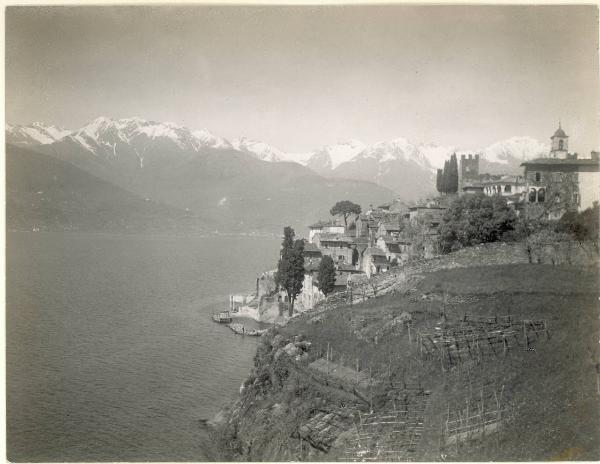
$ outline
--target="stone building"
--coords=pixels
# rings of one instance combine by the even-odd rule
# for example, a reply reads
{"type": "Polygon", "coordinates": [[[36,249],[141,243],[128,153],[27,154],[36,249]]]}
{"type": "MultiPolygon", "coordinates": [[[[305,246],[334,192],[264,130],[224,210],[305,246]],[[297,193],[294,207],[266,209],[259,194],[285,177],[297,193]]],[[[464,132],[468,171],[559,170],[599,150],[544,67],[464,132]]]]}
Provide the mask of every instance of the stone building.
{"type": "Polygon", "coordinates": [[[320,250],[323,256],[327,255],[331,257],[334,262],[339,262],[352,263],[353,241],[351,238],[343,234],[321,233],[314,235],[313,242],[320,250]]]}
{"type": "Polygon", "coordinates": [[[568,137],[560,126],[551,138],[552,142],[552,147],[548,157],[526,161],[521,164],[524,168],[524,176],[527,183],[527,190],[526,199],[528,214],[533,215],[544,215],[555,220],[569,210],[581,211],[593,206],[594,202],[600,201],[600,161],[598,152],[592,152],[590,158],[580,158],[576,153],[572,154],[568,153],[568,137]]]}
{"type": "Polygon", "coordinates": [[[318,222],[309,226],[309,242],[313,243],[314,236],[317,234],[327,233],[332,234],[341,234],[345,233],[345,226],[337,224],[332,221],[331,222],[323,221],[318,221],[318,222]]]}
{"type": "Polygon", "coordinates": [[[480,185],[479,166],[479,155],[477,154],[473,155],[469,153],[468,157],[465,155],[461,155],[459,170],[458,190],[459,194],[465,193],[469,193],[472,188],[480,185]]]}

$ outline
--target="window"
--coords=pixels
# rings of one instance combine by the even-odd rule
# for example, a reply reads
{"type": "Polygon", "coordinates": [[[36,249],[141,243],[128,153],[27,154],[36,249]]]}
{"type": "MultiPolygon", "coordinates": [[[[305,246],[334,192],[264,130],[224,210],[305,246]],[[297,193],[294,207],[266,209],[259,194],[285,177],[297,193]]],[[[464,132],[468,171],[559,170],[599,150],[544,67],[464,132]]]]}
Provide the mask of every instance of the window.
{"type": "Polygon", "coordinates": [[[512,187],[511,185],[505,185],[504,190],[505,193],[511,193],[512,187]]]}
{"type": "Polygon", "coordinates": [[[563,150],[564,143],[563,140],[560,140],[559,143],[559,150],[563,150]]]}
{"type": "Polygon", "coordinates": [[[532,188],[533,189],[530,189],[528,201],[531,203],[534,203],[536,200],[536,190],[532,188]]]}
{"type": "Polygon", "coordinates": [[[580,201],[579,200],[579,194],[574,192],[573,197],[574,204],[579,205],[580,201]]]}
{"type": "Polygon", "coordinates": [[[545,190],[544,188],[540,188],[538,191],[537,196],[538,203],[543,203],[545,200],[545,190]]]}
{"type": "Polygon", "coordinates": [[[541,180],[541,174],[540,172],[536,172],[535,175],[535,180],[536,182],[540,182],[541,180]]]}
{"type": "Polygon", "coordinates": [[[342,262],[345,261],[345,257],[343,255],[339,255],[338,258],[338,260],[342,262]]]}

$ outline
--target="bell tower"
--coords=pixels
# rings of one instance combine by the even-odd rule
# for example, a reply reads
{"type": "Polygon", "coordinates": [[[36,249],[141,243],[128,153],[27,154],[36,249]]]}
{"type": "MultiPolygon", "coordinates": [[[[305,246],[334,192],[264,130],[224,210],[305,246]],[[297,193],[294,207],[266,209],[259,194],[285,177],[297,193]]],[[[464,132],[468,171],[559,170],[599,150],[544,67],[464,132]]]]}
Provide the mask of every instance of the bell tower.
{"type": "Polygon", "coordinates": [[[551,138],[551,145],[550,158],[566,159],[568,154],[568,137],[563,130],[559,120],[559,127],[551,138]]]}

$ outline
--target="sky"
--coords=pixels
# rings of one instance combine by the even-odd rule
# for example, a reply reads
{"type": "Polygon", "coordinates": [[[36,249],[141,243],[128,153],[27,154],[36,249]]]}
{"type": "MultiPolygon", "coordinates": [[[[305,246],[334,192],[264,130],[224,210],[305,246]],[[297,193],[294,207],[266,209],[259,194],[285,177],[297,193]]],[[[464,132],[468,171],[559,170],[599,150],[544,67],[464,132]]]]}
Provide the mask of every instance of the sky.
{"type": "Polygon", "coordinates": [[[320,146],[356,139],[368,144],[404,136],[414,143],[432,143],[474,150],[513,136],[530,136],[547,143],[560,121],[570,137],[570,151],[585,153],[600,148],[599,126],[598,17],[597,6],[336,6],[150,6],[8,7],[6,14],[6,122],[20,124],[40,121],[74,129],[100,116],[119,118],[135,116],[157,121],[170,121],[195,129],[205,128],[229,139],[243,136],[261,140],[288,152],[308,151],[320,146]]]}

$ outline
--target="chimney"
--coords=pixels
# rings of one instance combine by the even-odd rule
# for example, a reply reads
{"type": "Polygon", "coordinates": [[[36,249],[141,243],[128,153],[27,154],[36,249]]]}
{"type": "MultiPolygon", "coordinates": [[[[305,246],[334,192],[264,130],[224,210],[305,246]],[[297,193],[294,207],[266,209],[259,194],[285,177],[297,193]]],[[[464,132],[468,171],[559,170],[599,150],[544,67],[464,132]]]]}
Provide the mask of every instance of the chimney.
{"type": "Polygon", "coordinates": [[[600,152],[594,151],[592,151],[591,154],[591,158],[596,161],[599,161],[600,159],[600,152]]]}
{"type": "Polygon", "coordinates": [[[476,160],[480,159],[479,158],[479,154],[476,154],[475,157],[476,160]]]}
{"type": "Polygon", "coordinates": [[[472,154],[469,154],[468,157],[469,161],[470,160],[473,158],[472,154]]]}
{"type": "Polygon", "coordinates": [[[465,160],[465,158],[466,158],[464,154],[462,155],[461,156],[461,160],[465,160]]]}

